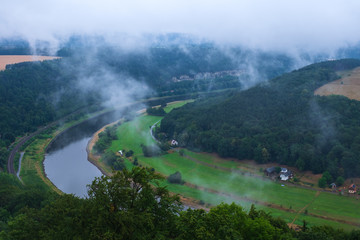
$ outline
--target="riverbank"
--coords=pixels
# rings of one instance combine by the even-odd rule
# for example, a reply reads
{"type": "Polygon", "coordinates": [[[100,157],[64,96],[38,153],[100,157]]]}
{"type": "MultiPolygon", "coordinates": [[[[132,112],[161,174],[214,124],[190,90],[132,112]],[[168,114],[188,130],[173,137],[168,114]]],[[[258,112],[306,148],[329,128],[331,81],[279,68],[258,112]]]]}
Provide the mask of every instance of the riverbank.
{"type": "Polygon", "coordinates": [[[93,148],[99,138],[99,134],[104,131],[108,127],[110,127],[122,121],[121,119],[106,125],[94,133],[87,145],[86,150],[88,157],[88,161],[98,168],[101,172],[103,174],[107,176],[111,176],[112,174],[112,170],[102,162],[99,160],[101,160],[101,156],[94,153],[93,148]]]}

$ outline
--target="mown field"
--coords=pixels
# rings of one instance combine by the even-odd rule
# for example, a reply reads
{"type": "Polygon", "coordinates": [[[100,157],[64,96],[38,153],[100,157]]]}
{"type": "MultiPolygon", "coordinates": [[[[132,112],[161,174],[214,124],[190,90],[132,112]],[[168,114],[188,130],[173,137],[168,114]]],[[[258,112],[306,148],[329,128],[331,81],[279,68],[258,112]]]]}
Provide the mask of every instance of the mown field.
{"type": "Polygon", "coordinates": [[[1,55],[0,58],[0,70],[5,70],[7,64],[13,64],[23,62],[38,61],[51,60],[59,58],[60,57],[49,56],[45,56],[27,55],[1,55]]]}
{"type": "Polygon", "coordinates": [[[341,72],[338,74],[342,76],[342,78],[341,79],[334,81],[323,86],[319,88],[315,91],[315,95],[327,96],[330,95],[342,95],[347,97],[351,99],[360,100],[360,68],[355,68],[354,70],[341,72]]]}
{"type": "MultiPolygon", "coordinates": [[[[256,173],[247,171],[245,167],[238,162],[219,158],[213,155],[204,153],[197,153],[185,150],[183,157],[179,153],[179,149],[173,149],[167,154],[158,157],[144,158],[140,145],[143,144],[147,145],[155,143],[150,134],[150,127],[163,118],[154,116],[142,115],[129,122],[122,123],[117,130],[118,140],[112,142],[111,150],[116,152],[120,149],[134,150],[134,157],[138,158],[139,164],[153,168],[165,177],[179,170],[185,183],[184,185],[168,184],[168,189],[185,197],[195,199],[205,206],[217,205],[222,202],[235,202],[247,208],[253,203],[259,208],[272,212],[273,215],[281,217],[290,223],[296,218],[295,223],[301,225],[304,219],[311,225],[325,224],[346,229],[360,228],[360,218],[359,214],[360,201],[353,198],[320,191],[287,185],[264,178],[260,172],[256,173]]],[[[167,106],[165,110],[169,111],[184,104],[185,102],[167,106]]],[[[131,168],[132,162],[126,159],[126,166],[131,168]]]]}

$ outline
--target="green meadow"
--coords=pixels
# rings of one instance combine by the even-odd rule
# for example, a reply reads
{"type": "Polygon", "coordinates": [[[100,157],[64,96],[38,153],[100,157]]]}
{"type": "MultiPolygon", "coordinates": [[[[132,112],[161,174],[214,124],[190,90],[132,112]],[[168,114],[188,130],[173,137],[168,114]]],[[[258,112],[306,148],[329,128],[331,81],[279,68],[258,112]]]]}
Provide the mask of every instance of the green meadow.
{"type": "MultiPolygon", "coordinates": [[[[311,225],[325,224],[346,229],[360,228],[360,200],[345,196],[340,196],[336,194],[282,184],[262,177],[261,173],[248,172],[241,167],[241,163],[202,153],[196,153],[185,149],[183,157],[179,153],[179,149],[174,149],[169,153],[156,157],[144,157],[140,145],[143,144],[147,145],[155,143],[150,134],[150,127],[163,118],[161,117],[142,115],[131,121],[126,122],[119,126],[117,130],[118,140],[112,142],[111,150],[116,152],[120,149],[133,150],[134,154],[133,158],[137,156],[139,164],[152,168],[157,172],[165,176],[179,171],[187,184],[179,185],[167,183],[167,188],[172,192],[204,202],[207,206],[216,205],[222,202],[235,202],[247,209],[253,202],[258,208],[271,212],[274,216],[278,216],[291,223],[299,211],[301,212],[296,219],[295,223],[301,225],[304,219],[311,225]]],[[[187,102],[180,102],[166,107],[167,112],[186,103],[187,102]]],[[[126,159],[125,165],[130,168],[133,164],[126,159]]]]}

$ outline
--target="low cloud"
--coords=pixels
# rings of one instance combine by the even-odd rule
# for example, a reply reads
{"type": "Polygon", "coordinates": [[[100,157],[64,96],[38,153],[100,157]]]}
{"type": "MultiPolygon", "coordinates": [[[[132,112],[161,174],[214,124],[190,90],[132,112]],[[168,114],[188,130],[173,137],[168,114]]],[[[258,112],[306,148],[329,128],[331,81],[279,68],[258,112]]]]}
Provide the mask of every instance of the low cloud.
{"type": "Polygon", "coordinates": [[[357,43],[360,39],[360,33],[357,28],[360,21],[360,2],[355,0],[344,1],[330,0],[309,1],[305,0],[288,1],[284,0],[274,1],[259,0],[251,1],[237,1],[233,0],[217,1],[156,0],[150,1],[140,0],[126,1],[104,0],[86,1],[54,0],[50,1],[32,0],[27,1],[13,0],[5,0],[0,10],[0,35],[4,37],[21,36],[33,42],[37,40],[45,40],[56,46],[60,42],[74,34],[95,34],[104,36],[119,44],[133,42],[137,39],[139,44],[144,41],[143,34],[161,34],[175,32],[189,34],[200,39],[205,39],[224,44],[242,45],[247,47],[268,50],[285,50],[331,51],[337,48],[357,43]],[[132,41],[125,41],[118,36],[126,36],[132,41]]]}

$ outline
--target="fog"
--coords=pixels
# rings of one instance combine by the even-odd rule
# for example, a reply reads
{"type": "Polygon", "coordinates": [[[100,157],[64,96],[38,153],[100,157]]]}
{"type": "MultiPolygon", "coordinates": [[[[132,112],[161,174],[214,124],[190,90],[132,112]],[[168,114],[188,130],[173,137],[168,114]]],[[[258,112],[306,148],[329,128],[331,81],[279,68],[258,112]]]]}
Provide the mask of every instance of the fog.
{"type": "Polygon", "coordinates": [[[261,0],[247,1],[225,0],[221,1],[156,0],[150,1],[140,0],[126,1],[104,0],[100,1],[70,0],[53,0],[49,1],[35,0],[24,1],[16,0],[4,0],[0,9],[0,37],[7,37],[19,36],[32,42],[39,40],[49,41],[54,47],[74,34],[95,34],[106,36],[109,40],[130,46],[135,42],[143,42],[143,34],[163,34],[176,32],[190,35],[199,40],[204,39],[222,44],[239,45],[267,50],[295,51],[333,51],[337,48],[351,45],[357,43],[360,39],[358,28],[360,21],[360,2],[355,0],[342,1],[332,0],[320,0],[316,1],[302,0],[288,1],[284,0],[272,1],[261,0]]]}

